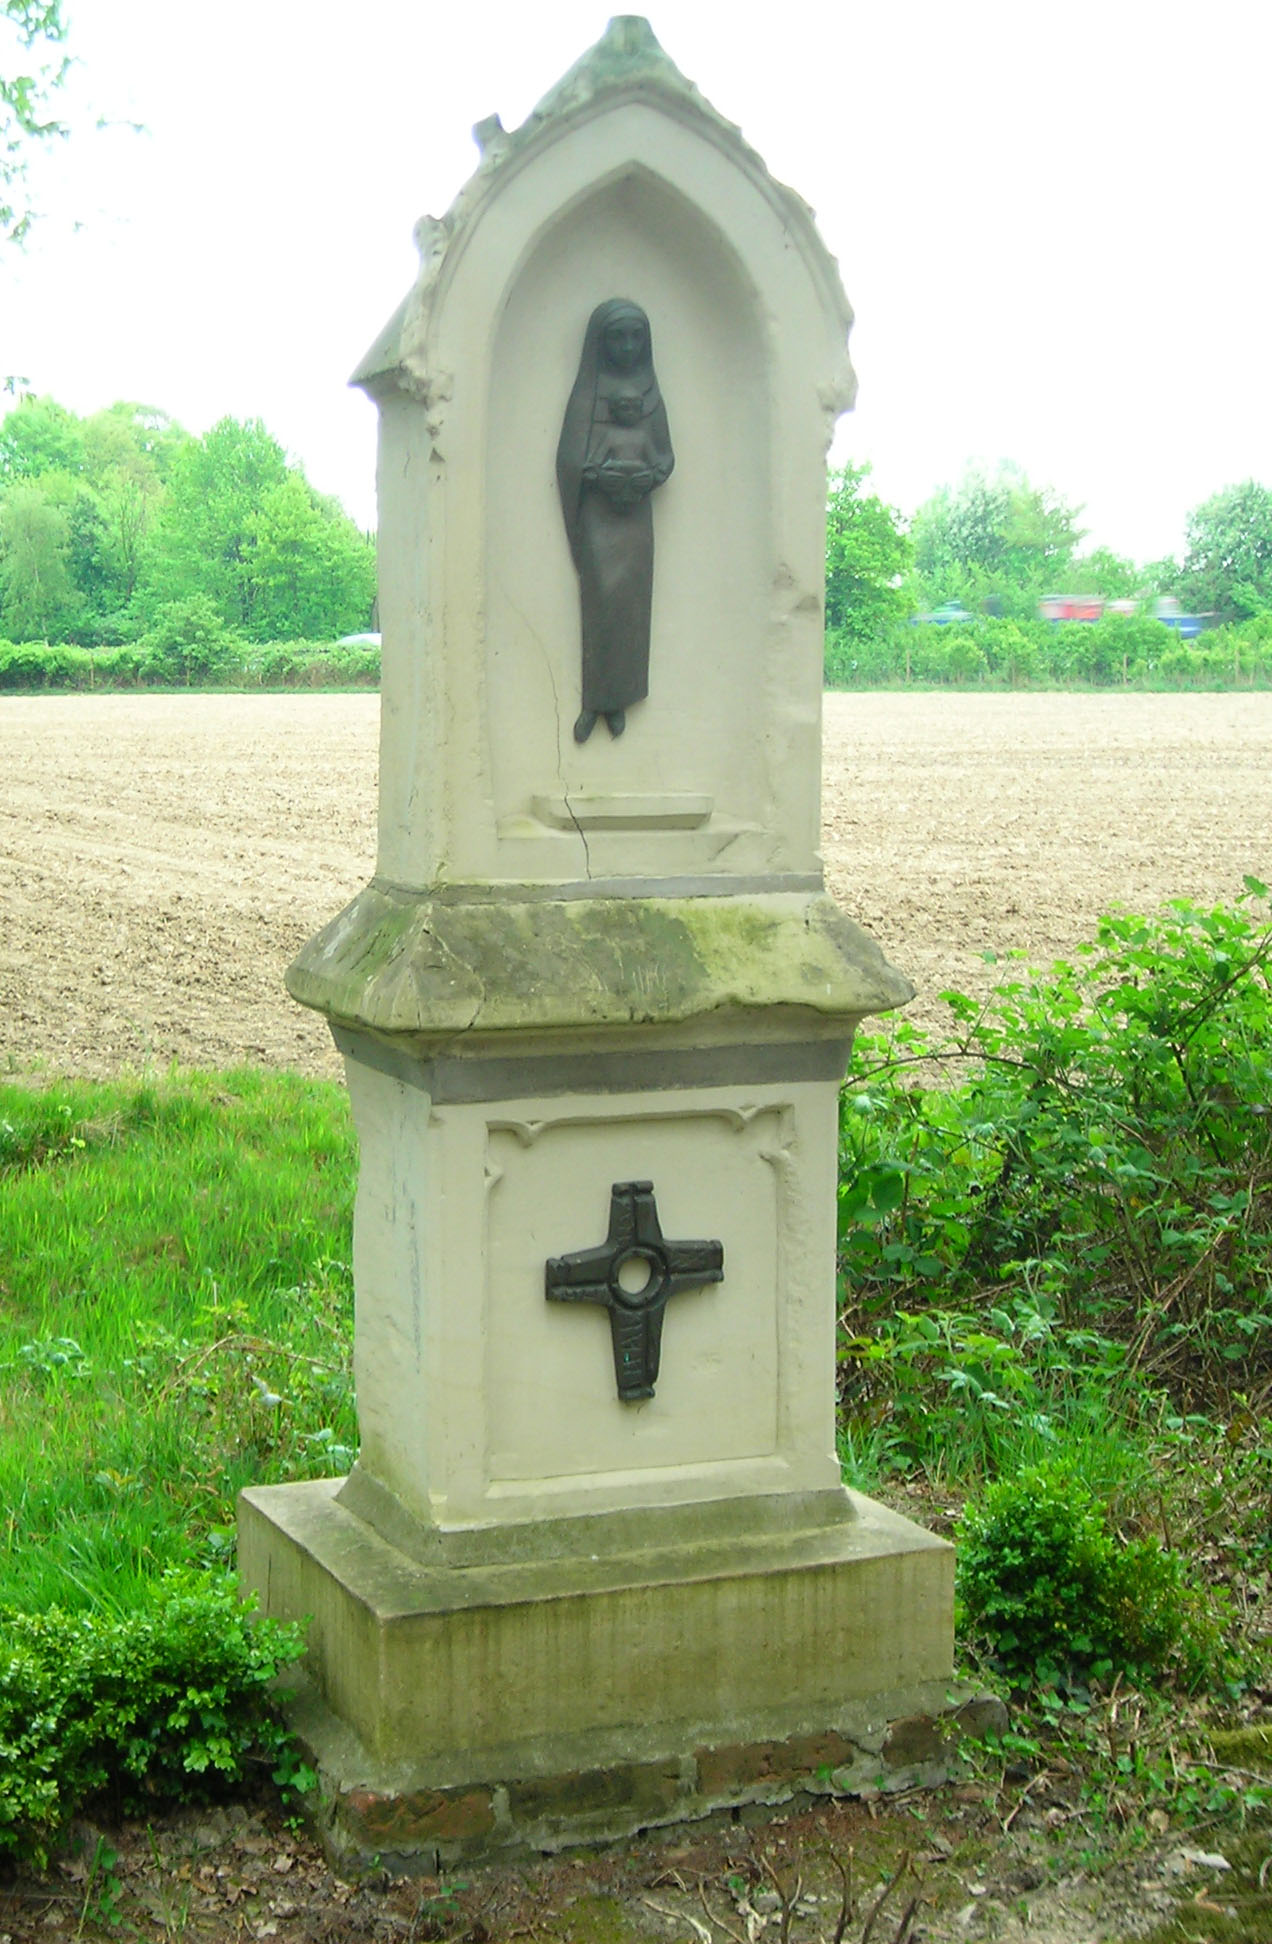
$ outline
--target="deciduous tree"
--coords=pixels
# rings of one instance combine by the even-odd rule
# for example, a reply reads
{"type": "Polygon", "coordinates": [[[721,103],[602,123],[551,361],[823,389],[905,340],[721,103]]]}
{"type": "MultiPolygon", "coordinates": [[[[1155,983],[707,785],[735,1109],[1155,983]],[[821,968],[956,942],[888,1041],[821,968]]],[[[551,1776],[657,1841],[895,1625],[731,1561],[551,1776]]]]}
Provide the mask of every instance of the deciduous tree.
{"type": "Polygon", "coordinates": [[[85,460],[83,424],[78,417],[50,396],[25,393],[0,423],[0,485],[13,481],[33,480],[51,472],[63,472],[73,475],[83,472],[85,460]]]}
{"type": "Polygon", "coordinates": [[[1009,606],[1029,606],[1067,566],[1083,533],[1077,524],[1078,512],[1049,488],[1035,488],[1019,468],[1005,463],[991,476],[979,468],[970,468],[956,488],[943,488],[919,510],[912,529],[917,569],[928,604],[955,598],[979,600],[996,595],[1009,606]]]}
{"type": "Polygon", "coordinates": [[[165,600],[183,600],[197,593],[210,596],[227,625],[254,637],[257,612],[255,521],[266,496],[287,478],[286,456],[259,419],[239,421],[226,416],[203,437],[186,441],[176,454],[160,524],[160,557],[156,564],[156,590],[165,600]]]}
{"type": "Polygon", "coordinates": [[[865,465],[857,468],[849,466],[831,475],[827,517],[825,616],[827,628],[854,643],[872,640],[905,615],[907,603],[899,585],[912,563],[910,540],[902,529],[899,515],[879,498],[862,490],[871,468],[865,465]]]}
{"type": "Polygon", "coordinates": [[[85,468],[94,485],[101,487],[110,475],[121,473],[167,481],[177,453],[190,436],[167,414],[153,407],[121,400],[81,421],[85,468]]]}
{"type": "Polygon", "coordinates": [[[1144,585],[1144,574],[1131,559],[1116,554],[1108,548],[1095,548],[1089,552],[1074,556],[1068,567],[1060,571],[1055,580],[1055,591],[1065,593],[1093,593],[1109,600],[1126,599],[1136,594],[1144,585]]]}
{"type": "Polygon", "coordinates": [[[1199,611],[1216,613],[1222,622],[1244,620],[1272,607],[1272,490],[1251,480],[1224,489],[1190,513],[1187,524],[1187,550],[1182,579],[1190,603],[1199,611]]]}
{"type": "Polygon", "coordinates": [[[290,472],[283,482],[266,493],[253,524],[254,633],[258,639],[295,639],[350,632],[369,625],[376,584],[374,548],[336,504],[315,494],[298,472],[290,472]]]}
{"type": "Polygon", "coordinates": [[[153,556],[155,526],[165,488],[178,454],[190,438],[168,415],[152,407],[122,401],[82,421],[85,472],[95,490],[105,532],[103,551],[106,573],[102,594],[102,607],[121,611],[131,602],[153,556]]]}
{"type": "Polygon", "coordinates": [[[10,507],[9,632],[64,635],[72,620],[86,641],[127,641],[152,632],[161,610],[174,603],[202,617],[209,602],[221,625],[251,639],[326,638],[368,626],[375,592],[374,548],[335,502],[316,493],[259,420],[223,419],[202,438],[191,437],[157,409],[123,401],[82,420],[50,397],[25,396],[0,421],[0,508],[10,507]]]}
{"type": "Polygon", "coordinates": [[[70,570],[70,533],[67,515],[35,484],[24,484],[11,488],[0,505],[0,618],[10,639],[19,641],[62,636],[78,606],[70,570]]]}

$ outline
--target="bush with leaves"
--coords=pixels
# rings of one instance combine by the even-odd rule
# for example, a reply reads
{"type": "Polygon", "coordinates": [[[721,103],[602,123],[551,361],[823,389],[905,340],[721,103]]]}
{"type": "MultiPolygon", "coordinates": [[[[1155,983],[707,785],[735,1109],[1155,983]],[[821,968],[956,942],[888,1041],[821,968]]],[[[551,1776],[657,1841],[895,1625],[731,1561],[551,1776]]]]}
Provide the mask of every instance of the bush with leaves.
{"type": "Polygon", "coordinates": [[[151,681],[186,686],[216,681],[236,665],[241,640],[223,621],[212,599],[205,594],[198,594],[169,602],[162,607],[142,642],[148,653],[144,671],[151,681]]]}
{"type": "Polygon", "coordinates": [[[1173,1659],[1188,1680],[1198,1680],[1215,1654],[1214,1637],[1184,1579],[1181,1559],[1150,1538],[1115,1535],[1089,1492],[1070,1472],[1041,1464],[998,1480],[964,1510],[959,1532],[958,1591],[964,1615],[1006,1671],[1025,1678],[1071,1678],[1095,1672],[1144,1678],[1162,1674],[1173,1659]]]}
{"type": "Polygon", "coordinates": [[[263,688],[375,687],[380,680],[381,652],[375,643],[295,640],[271,642],[253,646],[244,653],[243,678],[263,688]]]}
{"type": "Polygon", "coordinates": [[[51,1611],[42,1615],[0,1610],[0,1854],[39,1863],[68,1820],[86,1803],[105,1797],[115,1809],[134,1813],[157,1804],[208,1798],[238,1784],[257,1762],[269,1772],[289,1768],[291,1739],[272,1709],[268,1690],[276,1674],[302,1652],[298,1629],[252,1618],[228,1578],[171,1574],[156,1586],[148,1603],[117,1617],[51,1611]]]}
{"type": "Polygon", "coordinates": [[[76,652],[63,646],[53,646],[40,642],[14,644],[0,640],[0,690],[21,690],[55,688],[71,686],[76,652]]]}
{"type": "Polygon", "coordinates": [[[957,626],[886,624],[856,636],[828,626],[825,647],[826,686],[851,689],[949,685],[1001,689],[1133,688],[1152,691],[1229,690],[1272,684],[1272,613],[1186,639],[1150,614],[1108,615],[1093,623],[1042,621],[1031,611],[976,615],[957,626]]]}
{"type": "Polygon", "coordinates": [[[889,1046],[875,1040],[845,1095],[841,1141],[841,1249],[849,1340],[885,1312],[992,1304],[1003,1286],[1027,1293],[1035,1310],[1068,1331],[1094,1331],[1123,1345],[1128,1366],[1168,1386],[1178,1400],[1220,1401],[1267,1384],[1272,1368],[1272,992],[1266,886],[1250,877],[1244,899],[1210,911],[1177,901],[1156,918],[1110,914],[1075,963],[1007,978],[986,1005],[948,992],[956,1037],[941,1048],[901,1022],[889,1046]],[[950,1089],[905,1086],[907,1068],[938,1062],[960,1082],[950,1089]]]}
{"type": "Polygon", "coordinates": [[[146,650],[133,642],[104,647],[93,658],[93,678],[89,686],[117,689],[139,687],[144,679],[148,661],[146,650]]]}
{"type": "Polygon", "coordinates": [[[172,605],[143,642],[96,648],[35,642],[16,645],[0,640],[0,691],[129,689],[183,685],[269,689],[374,688],[380,680],[380,650],[374,643],[309,641],[250,644],[227,632],[202,596],[172,605]]]}
{"type": "Polygon", "coordinates": [[[874,641],[892,625],[907,618],[908,604],[900,584],[912,561],[912,551],[898,514],[873,494],[863,491],[871,468],[847,466],[831,475],[827,508],[825,606],[827,628],[851,654],[874,641]]]}

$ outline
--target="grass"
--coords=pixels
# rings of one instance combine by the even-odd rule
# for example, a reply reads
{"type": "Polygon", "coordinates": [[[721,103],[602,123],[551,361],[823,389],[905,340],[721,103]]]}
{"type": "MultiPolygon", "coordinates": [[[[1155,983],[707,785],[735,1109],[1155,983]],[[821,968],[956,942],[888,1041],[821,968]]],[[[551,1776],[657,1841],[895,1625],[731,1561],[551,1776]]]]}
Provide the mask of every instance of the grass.
{"type": "Polygon", "coordinates": [[[0,1086],[0,1508],[0,1602],[39,1611],[49,1604],[122,1612],[167,1564],[214,1563],[232,1550],[234,1496],[245,1483],[332,1473],[348,1464],[355,1437],[349,1361],[352,1328],[351,1201],[357,1162],[346,1100],[339,1087],[286,1074],[247,1070],[140,1083],[58,1084],[43,1092],[0,1086]]]}

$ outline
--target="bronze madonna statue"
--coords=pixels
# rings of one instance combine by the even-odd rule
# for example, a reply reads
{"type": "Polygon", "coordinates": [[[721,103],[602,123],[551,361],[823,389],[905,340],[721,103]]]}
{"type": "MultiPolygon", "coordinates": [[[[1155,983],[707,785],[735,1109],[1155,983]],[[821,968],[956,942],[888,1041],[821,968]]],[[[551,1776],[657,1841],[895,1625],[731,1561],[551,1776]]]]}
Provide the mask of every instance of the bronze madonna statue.
{"type": "Polygon", "coordinates": [[[666,415],[653,365],[650,326],[644,310],[630,301],[615,298],[596,307],[587,326],[578,374],[568,403],[557,452],[557,477],[567,534],[580,588],[582,632],[582,709],[573,729],[576,741],[585,742],[602,714],[614,738],[623,733],[626,708],[647,696],[653,563],[652,492],[670,476],[674,463],[666,415]]]}

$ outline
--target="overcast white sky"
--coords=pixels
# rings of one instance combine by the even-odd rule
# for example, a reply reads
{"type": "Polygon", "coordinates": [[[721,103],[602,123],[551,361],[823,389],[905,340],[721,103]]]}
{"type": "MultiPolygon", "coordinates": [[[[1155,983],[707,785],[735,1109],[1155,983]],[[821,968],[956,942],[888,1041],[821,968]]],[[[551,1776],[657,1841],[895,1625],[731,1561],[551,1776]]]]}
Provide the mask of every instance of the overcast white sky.
{"type": "MultiPolygon", "coordinates": [[[[852,340],[860,403],[842,424],[835,457],[871,461],[878,491],[908,513],[973,459],[1010,458],[1084,507],[1091,540],[1145,560],[1181,548],[1186,511],[1223,485],[1252,476],[1272,485],[1268,101],[1272,13],[1265,0],[860,0],[847,5],[650,0],[650,22],[669,55],[816,211],[858,317],[852,340]]],[[[414,277],[413,221],[444,210],[477,161],[470,126],[494,111],[511,128],[603,29],[608,9],[578,0],[345,0],[68,0],[77,68],[70,108],[82,130],[36,170],[32,187],[49,212],[24,252],[0,256],[0,366],[83,413],[123,397],[158,405],[198,432],[226,413],[261,416],[321,490],[338,495],[362,525],[373,524],[374,408],[344,380],[414,277]],[[144,128],[92,129],[95,113],[144,128]]]]}

